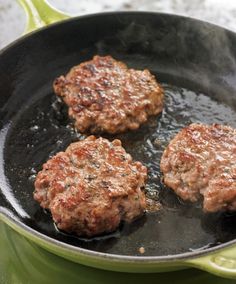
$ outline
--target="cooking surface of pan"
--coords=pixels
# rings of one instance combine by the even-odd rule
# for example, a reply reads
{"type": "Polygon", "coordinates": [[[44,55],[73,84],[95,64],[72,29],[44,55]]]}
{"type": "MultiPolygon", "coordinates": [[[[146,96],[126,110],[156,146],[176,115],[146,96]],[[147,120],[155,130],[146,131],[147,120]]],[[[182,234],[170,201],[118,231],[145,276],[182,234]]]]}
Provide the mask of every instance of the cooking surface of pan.
{"type": "Polygon", "coordinates": [[[0,60],[0,68],[1,76],[0,87],[2,95],[0,99],[2,126],[0,143],[5,147],[1,155],[1,186],[4,197],[1,205],[10,208],[14,207],[15,213],[24,223],[46,235],[66,243],[96,251],[125,255],[140,255],[139,248],[144,246],[146,256],[159,256],[180,254],[185,252],[202,250],[236,239],[236,213],[203,214],[200,203],[194,204],[182,201],[169,189],[162,184],[159,164],[161,156],[170,139],[183,127],[193,122],[228,124],[236,128],[236,99],[234,81],[236,71],[234,46],[235,40],[231,33],[217,27],[172,16],[161,16],[157,17],[153,14],[126,13],[122,14],[117,13],[115,17],[111,15],[81,18],[78,25],[76,19],[63,24],[56,25],[31,36],[29,40],[22,40],[3,54],[0,60]],[[52,91],[52,83],[55,77],[68,71],[70,67],[89,59],[95,54],[104,55],[110,54],[116,59],[124,61],[130,67],[139,69],[148,68],[161,82],[165,91],[165,106],[161,115],[152,118],[138,130],[114,136],[102,135],[110,139],[120,138],[126,150],[137,160],[142,162],[148,167],[149,175],[147,186],[147,196],[152,199],[159,210],[147,212],[145,216],[131,224],[122,224],[116,232],[89,240],[62,233],[55,228],[49,212],[44,211],[33,199],[34,181],[35,175],[41,168],[42,164],[59,151],[63,150],[72,142],[85,137],[74,131],[68,118],[66,108],[59,103],[52,91]],[[32,52],[28,53],[29,47],[32,52]]]}

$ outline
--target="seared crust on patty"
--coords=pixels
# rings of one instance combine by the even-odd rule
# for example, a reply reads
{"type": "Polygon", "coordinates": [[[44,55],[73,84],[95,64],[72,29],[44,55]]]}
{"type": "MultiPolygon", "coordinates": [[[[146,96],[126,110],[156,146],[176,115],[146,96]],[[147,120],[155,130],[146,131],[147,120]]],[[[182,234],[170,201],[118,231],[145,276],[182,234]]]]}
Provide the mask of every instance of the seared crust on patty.
{"type": "Polygon", "coordinates": [[[113,231],[117,228],[122,220],[130,222],[144,213],[146,206],[145,195],[142,190],[144,188],[147,175],[147,169],[139,162],[134,162],[129,154],[127,154],[121,144],[120,140],[115,140],[111,142],[103,138],[96,139],[94,136],[90,136],[84,140],[73,143],[67,148],[65,152],[60,152],[45,163],[42,170],[38,174],[36,178],[34,196],[35,200],[39,202],[42,207],[51,210],[52,216],[58,228],[67,232],[72,232],[78,235],[91,236],[113,231]]]}
{"type": "Polygon", "coordinates": [[[80,64],[72,68],[66,76],[61,76],[54,81],[54,90],[57,96],[63,99],[68,107],[69,116],[74,120],[75,128],[82,132],[99,133],[97,132],[118,133],[128,130],[137,129],[141,124],[147,121],[148,116],[157,114],[161,112],[163,107],[163,91],[153,75],[146,69],[142,71],[132,69],[128,69],[124,63],[117,61],[110,56],[101,57],[95,55],[92,60],[80,64]]]}
{"type": "Polygon", "coordinates": [[[222,210],[236,210],[236,130],[230,127],[216,124],[211,125],[195,124],[191,124],[180,131],[169,144],[163,154],[161,161],[161,170],[164,175],[164,183],[171,188],[184,200],[197,201],[203,195],[203,207],[205,211],[214,212],[222,210]]]}

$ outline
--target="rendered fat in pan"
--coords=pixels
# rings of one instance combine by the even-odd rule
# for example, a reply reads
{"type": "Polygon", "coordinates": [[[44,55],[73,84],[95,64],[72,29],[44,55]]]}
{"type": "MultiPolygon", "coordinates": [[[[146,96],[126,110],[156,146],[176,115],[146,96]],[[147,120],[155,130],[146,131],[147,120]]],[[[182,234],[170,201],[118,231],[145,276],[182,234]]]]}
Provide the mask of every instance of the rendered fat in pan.
{"type": "MultiPolygon", "coordinates": [[[[4,222],[35,243],[58,255],[79,263],[108,270],[138,272],[155,272],[175,270],[190,266],[194,266],[225,277],[236,278],[235,245],[236,230],[235,226],[236,214],[203,214],[199,204],[194,205],[180,200],[169,190],[165,188],[161,181],[159,162],[164,149],[173,136],[186,125],[195,122],[227,124],[236,128],[236,99],[235,92],[236,66],[236,35],[232,32],[210,24],[189,18],[165,14],[138,12],[117,12],[84,16],[64,21],[25,36],[0,52],[0,84],[1,96],[0,100],[1,132],[1,165],[0,169],[1,183],[0,216],[4,222]],[[48,213],[43,211],[32,198],[34,176],[44,162],[57,152],[64,149],[72,142],[85,137],[73,130],[67,117],[67,110],[57,103],[52,87],[53,80],[73,66],[89,59],[96,54],[109,55],[124,62],[130,67],[140,69],[149,69],[161,82],[165,92],[165,108],[159,116],[152,118],[138,130],[120,135],[106,135],[108,139],[118,138],[130,154],[149,168],[147,195],[153,200],[157,200],[160,210],[147,212],[146,216],[131,225],[123,224],[116,233],[89,240],[64,234],[56,230],[48,213]],[[141,255],[139,247],[145,247],[145,252],[141,255]]],[[[34,1],[40,16],[39,1],[34,1]]],[[[23,1],[27,9],[28,2],[23,1]]]]}

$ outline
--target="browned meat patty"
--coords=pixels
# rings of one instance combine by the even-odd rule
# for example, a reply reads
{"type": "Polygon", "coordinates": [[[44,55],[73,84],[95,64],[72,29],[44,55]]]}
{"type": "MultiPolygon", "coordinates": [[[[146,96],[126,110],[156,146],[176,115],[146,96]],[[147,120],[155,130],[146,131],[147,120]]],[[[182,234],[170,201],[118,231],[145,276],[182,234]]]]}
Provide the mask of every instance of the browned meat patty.
{"type": "Polygon", "coordinates": [[[236,210],[236,129],[226,126],[216,124],[210,125],[196,124],[192,124],[180,131],[170,143],[164,152],[161,161],[161,170],[164,175],[164,183],[171,188],[184,200],[197,201],[203,195],[203,206],[205,211],[212,212],[230,210],[236,210]]]}
{"type": "Polygon", "coordinates": [[[66,76],[61,76],[55,80],[54,85],[55,94],[62,98],[69,108],[69,115],[75,122],[75,128],[82,132],[99,133],[97,132],[118,133],[130,129],[137,129],[143,123],[147,121],[148,116],[157,114],[161,112],[163,107],[163,90],[156,81],[154,76],[147,70],[141,71],[132,69],[128,69],[124,63],[117,61],[110,56],[101,57],[96,55],[92,60],[80,64],[72,68],[66,76]]]}
{"type": "Polygon", "coordinates": [[[67,232],[72,232],[78,235],[91,236],[113,231],[117,228],[122,220],[130,222],[143,214],[146,207],[145,195],[142,190],[144,188],[147,175],[147,169],[139,162],[134,162],[121,145],[120,139],[110,142],[106,139],[102,138],[97,139],[93,136],[89,136],[85,140],[73,143],[63,152],[58,153],[43,165],[43,169],[38,174],[36,178],[34,196],[35,200],[39,202],[42,207],[51,210],[52,216],[58,228],[67,232]]]}

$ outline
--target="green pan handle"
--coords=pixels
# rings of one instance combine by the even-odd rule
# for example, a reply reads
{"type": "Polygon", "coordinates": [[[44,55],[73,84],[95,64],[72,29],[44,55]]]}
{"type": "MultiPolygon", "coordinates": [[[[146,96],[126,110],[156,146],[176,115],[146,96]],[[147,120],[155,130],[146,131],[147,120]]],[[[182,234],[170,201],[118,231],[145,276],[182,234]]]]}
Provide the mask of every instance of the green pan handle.
{"type": "Polygon", "coordinates": [[[198,268],[222,277],[236,279],[236,244],[221,250],[216,253],[211,254],[194,259],[188,260],[184,263],[192,267],[198,268]]]}
{"type": "Polygon", "coordinates": [[[62,20],[69,18],[69,15],[66,14],[59,11],[54,8],[45,0],[18,0],[18,1],[23,7],[28,17],[26,27],[25,29],[25,33],[27,33],[37,29],[62,20]]]}

